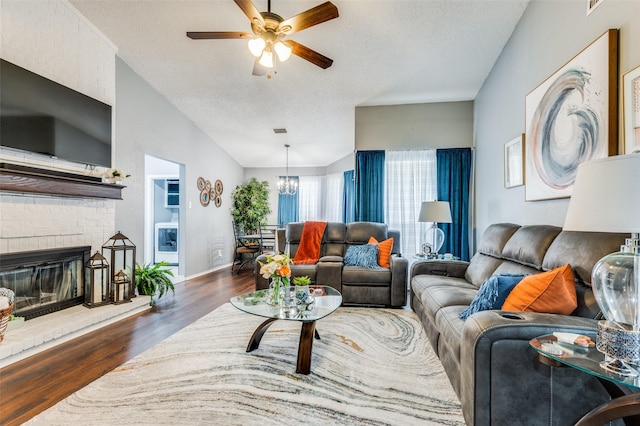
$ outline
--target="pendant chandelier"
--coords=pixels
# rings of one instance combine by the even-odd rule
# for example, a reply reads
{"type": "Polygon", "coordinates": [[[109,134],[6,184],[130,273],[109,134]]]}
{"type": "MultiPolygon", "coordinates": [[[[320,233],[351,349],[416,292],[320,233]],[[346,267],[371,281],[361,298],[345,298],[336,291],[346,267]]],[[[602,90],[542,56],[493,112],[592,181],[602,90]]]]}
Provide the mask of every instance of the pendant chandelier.
{"type": "Polygon", "coordinates": [[[286,152],[286,176],[279,179],[277,186],[279,194],[286,195],[295,195],[297,191],[298,187],[297,180],[289,176],[288,163],[288,154],[290,146],[289,144],[285,144],[286,152]]]}

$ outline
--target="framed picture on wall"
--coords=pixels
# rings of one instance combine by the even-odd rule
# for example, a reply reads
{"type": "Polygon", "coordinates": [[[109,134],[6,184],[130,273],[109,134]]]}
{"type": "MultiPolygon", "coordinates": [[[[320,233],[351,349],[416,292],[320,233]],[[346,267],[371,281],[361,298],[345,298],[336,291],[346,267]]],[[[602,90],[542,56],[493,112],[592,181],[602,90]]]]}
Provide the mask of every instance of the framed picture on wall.
{"type": "Polygon", "coordinates": [[[525,135],[523,134],[504,144],[504,178],[505,188],[510,188],[523,185],[524,181],[523,167],[524,163],[524,141],[525,135]]]}
{"type": "Polygon", "coordinates": [[[570,197],[579,164],[583,162],[616,154],[618,143],[617,84],[618,30],[610,29],[584,49],[527,95],[525,99],[526,146],[525,153],[525,200],[530,201],[570,197]]]}
{"type": "Polygon", "coordinates": [[[640,150],[640,65],[634,69],[626,73],[623,77],[623,99],[625,154],[629,154],[640,150]]]}

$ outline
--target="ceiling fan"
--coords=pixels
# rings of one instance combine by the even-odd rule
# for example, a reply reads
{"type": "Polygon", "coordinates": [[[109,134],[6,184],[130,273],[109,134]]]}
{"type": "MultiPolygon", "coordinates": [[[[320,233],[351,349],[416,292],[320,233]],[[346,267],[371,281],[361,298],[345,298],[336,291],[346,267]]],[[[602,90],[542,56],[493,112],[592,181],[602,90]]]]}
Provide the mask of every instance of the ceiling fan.
{"type": "Polygon", "coordinates": [[[186,32],[187,37],[195,40],[212,39],[248,39],[249,50],[256,58],[253,75],[265,75],[268,69],[274,68],[277,60],[285,61],[293,54],[314,64],[324,69],[332,66],[333,60],[293,40],[284,39],[290,35],[316,25],[338,17],[338,10],[336,6],[328,1],[290,18],[284,19],[280,16],[271,12],[271,0],[268,0],[268,12],[259,12],[251,0],[234,0],[235,2],[250,20],[252,33],[244,32],[186,32]]]}

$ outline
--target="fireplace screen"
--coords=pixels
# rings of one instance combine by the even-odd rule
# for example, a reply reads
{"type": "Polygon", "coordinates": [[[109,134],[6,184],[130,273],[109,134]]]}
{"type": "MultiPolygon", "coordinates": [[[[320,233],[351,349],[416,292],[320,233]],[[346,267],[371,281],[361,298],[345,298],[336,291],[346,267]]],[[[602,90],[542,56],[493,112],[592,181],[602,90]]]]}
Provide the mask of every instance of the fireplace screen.
{"type": "Polygon", "coordinates": [[[0,287],[7,287],[15,292],[15,315],[24,317],[28,319],[79,304],[84,300],[83,286],[84,282],[84,263],[88,256],[89,250],[80,250],[76,248],[64,253],[64,249],[50,251],[14,253],[2,256],[0,275],[0,287]],[[9,262],[4,258],[8,256],[12,257],[9,262]]]}

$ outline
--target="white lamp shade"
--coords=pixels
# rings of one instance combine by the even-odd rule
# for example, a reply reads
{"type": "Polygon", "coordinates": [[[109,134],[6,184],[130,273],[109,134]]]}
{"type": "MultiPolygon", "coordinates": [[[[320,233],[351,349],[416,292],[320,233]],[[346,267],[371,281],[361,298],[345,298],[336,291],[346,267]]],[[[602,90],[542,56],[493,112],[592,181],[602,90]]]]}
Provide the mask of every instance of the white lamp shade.
{"type": "Polygon", "coordinates": [[[430,201],[428,202],[422,202],[421,208],[418,220],[420,222],[428,222],[447,223],[451,223],[452,221],[449,202],[445,201],[430,201]]]}
{"type": "Polygon", "coordinates": [[[285,61],[291,56],[292,50],[289,46],[284,43],[280,41],[279,41],[275,43],[274,48],[279,60],[283,62],[285,61]]]}
{"type": "Polygon", "coordinates": [[[631,154],[608,157],[584,163],[579,166],[564,225],[564,230],[575,231],[608,232],[635,233],[640,232],[640,154],[631,154]]]}
{"type": "Polygon", "coordinates": [[[274,65],[273,60],[273,55],[271,51],[265,50],[264,50],[260,59],[259,62],[261,65],[267,68],[273,68],[274,65]]]}
{"type": "Polygon", "coordinates": [[[250,51],[255,57],[259,57],[261,56],[266,44],[264,40],[265,39],[263,39],[259,37],[255,37],[257,38],[250,39],[248,42],[248,47],[250,51]]]}

